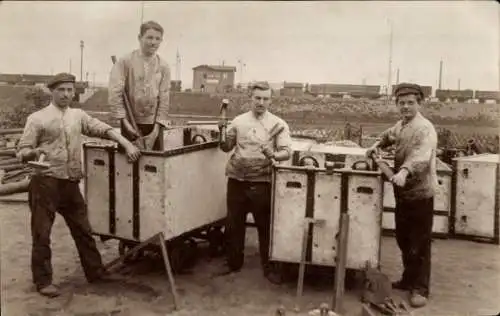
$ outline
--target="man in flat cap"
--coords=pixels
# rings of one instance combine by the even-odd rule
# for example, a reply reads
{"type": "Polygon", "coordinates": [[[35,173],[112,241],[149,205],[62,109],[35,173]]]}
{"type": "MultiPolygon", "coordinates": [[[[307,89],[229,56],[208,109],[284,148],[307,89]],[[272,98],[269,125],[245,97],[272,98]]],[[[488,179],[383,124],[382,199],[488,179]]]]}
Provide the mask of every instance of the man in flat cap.
{"type": "MultiPolygon", "coordinates": [[[[291,157],[291,138],[288,124],[280,118],[268,111],[271,101],[271,89],[269,85],[265,83],[256,83],[251,86],[251,110],[238,116],[233,119],[227,131],[226,141],[220,143],[220,148],[225,152],[234,151],[227,164],[226,173],[228,178],[227,187],[227,206],[228,212],[225,230],[227,238],[227,266],[222,268],[220,275],[238,271],[242,268],[244,261],[244,250],[247,214],[251,212],[258,230],[260,256],[264,275],[270,282],[277,283],[281,281],[281,276],[278,272],[269,262],[268,254],[269,248],[271,204],[271,174],[273,161],[285,161],[291,157]],[[276,134],[272,131],[280,132],[276,134]]],[[[225,123],[221,121],[220,128],[225,123]]]]}
{"type": "Polygon", "coordinates": [[[437,134],[432,123],[418,111],[424,97],[421,87],[415,84],[403,83],[395,88],[396,103],[402,118],[392,127],[382,133],[381,140],[367,150],[367,158],[379,148],[395,145],[395,155],[394,168],[396,173],[390,180],[393,184],[396,203],[395,216],[395,222],[396,240],[401,251],[404,270],[401,280],[393,283],[393,288],[410,291],[410,304],[414,307],[420,307],[425,305],[429,296],[430,288],[431,254],[431,239],[433,220],[434,198],[434,190],[437,184],[436,164],[437,134]]]}
{"type": "Polygon", "coordinates": [[[135,146],[108,125],[90,116],[82,110],[70,107],[75,91],[75,76],[65,73],[61,73],[54,76],[47,85],[51,92],[52,100],[49,105],[29,115],[17,148],[17,157],[23,161],[38,159],[41,153],[45,153],[45,160],[50,166],[47,170],[37,171],[32,176],[29,186],[29,205],[31,213],[32,250],[31,265],[33,281],[39,293],[46,296],[53,297],[60,295],[59,289],[52,282],[50,235],[56,212],[64,217],[76,245],[85,276],[89,282],[107,281],[111,278],[104,269],[87,217],[85,203],[79,188],[79,181],[83,177],[81,159],[82,135],[114,140],[123,147],[130,161],[136,161],[141,153],[135,146]]]}
{"type": "Polygon", "coordinates": [[[120,121],[122,134],[130,140],[135,140],[139,135],[126,115],[124,97],[128,98],[135,120],[142,135],[155,140],[153,150],[162,150],[163,144],[163,128],[168,125],[169,95],[171,74],[168,64],[156,53],[162,41],[164,31],[161,25],[153,21],[148,21],[141,25],[139,36],[140,48],[131,52],[118,60],[114,65],[111,71],[109,81],[109,98],[108,102],[111,107],[113,117],[120,121]]]}

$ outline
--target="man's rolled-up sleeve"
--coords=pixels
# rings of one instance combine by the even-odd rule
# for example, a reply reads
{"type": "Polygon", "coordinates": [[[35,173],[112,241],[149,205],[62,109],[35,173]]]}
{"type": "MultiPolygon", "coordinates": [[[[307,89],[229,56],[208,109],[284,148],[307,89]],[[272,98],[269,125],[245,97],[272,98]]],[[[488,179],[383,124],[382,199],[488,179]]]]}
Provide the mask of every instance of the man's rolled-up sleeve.
{"type": "Polygon", "coordinates": [[[387,129],[379,135],[380,140],[378,145],[380,148],[384,148],[392,146],[395,142],[396,138],[396,130],[399,123],[397,123],[397,124],[387,129]]]}
{"type": "Polygon", "coordinates": [[[408,145],[409,149],[409,153],[403,163],[400,169],[406,168],[410,174],[416,174],[426,172],[430,167],[431,158],[433,157],[433,153],[436,149],[437,143],[437,134],[433,129],[429,128],[417,130],[410,144],[408,145]]]}
{"type": "Polygon", "coordinates": [[[283,122],[284,129],[281,133],[277,135],[276,140],[276,148],[278,151],[285,150],[291,155],[292,153],[292,140],[291,138],[289,125],[285,122],[283,122]]]}
{"type": "Polygon", "coordinates": [[[116,120],[120,120],[127,117],[126,115],[123,98],[125,86],[126,76],[125,62],[124,59],[119,59],[113,66],[110,74],[108,86],[108,103],[110,107],[112,117],[116,120]]]}
{"type": "Polygon", "coordinates": [[[105,139],[109,138],[107,134],[108,131],[113,129],[111,126],[97,119],[92,117],[83,111],[82,110],[80,114],[82,118],[81,120],[82,124],[82,133],[87,136],[92,137],[96,137],[105,139]]]}
{"type": "Polygon", "coordinates": [[[25,126],[23,130],[23,133],[18,143],[17,148],[18,151],[22,149],[27,148],[33,149],[38,147],[41,133],[41,126],[31,114],[27,119],[25,126]]]}
{"type": "Polygon", "coordinates": [[[161,70],[162,68],[162,77],[159,88],[159,98],[157,122],[163,123],[168,121],[168,116],[170,105],[170,90],[171,74],[169,66],[167,64],[163,64],[161,70]]]}

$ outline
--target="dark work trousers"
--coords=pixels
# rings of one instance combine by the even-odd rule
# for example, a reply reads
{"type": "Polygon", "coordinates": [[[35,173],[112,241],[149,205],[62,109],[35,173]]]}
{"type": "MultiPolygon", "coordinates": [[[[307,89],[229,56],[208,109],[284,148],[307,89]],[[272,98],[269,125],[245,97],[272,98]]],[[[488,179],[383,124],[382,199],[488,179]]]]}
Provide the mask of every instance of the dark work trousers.
{"type": "Polygon", "coordinates": [[[415,290],[424,296],[428,296],[430,292],[431,252],[431,247],[434,203],[432,198],[413,200],[407,200],[396,197],[395,224],[396,237],[397,243],[402,253],[402,258],[404,269],[402,279],[402,283],[415,290]]]}
{"type": "MultiPolygon", "coordinates": [[[[164,126],[160,124],[160,129],[158,135],[158,136],[153,146],[152,150],[159,151],[163,150],[164,146],[163,141],[163,136],[164,126]]],[[[143,136],[147,136],[148,135],[152,132],[154,128],[154,124],[137,124],[140,131],[143,136]]],[[[133,138],[129,133],[128,134],[124,128],[123,121],[121,121],[120,126],[121,133],[126,139],[130,140],[134,139],[133,138]]]]}
{"type": "Polygon", "coordinates": [[[86,207],[77,182],[45,176],[33,175],[29,185],[29,204],[31,212],[32,252],[31,266],[34,284],[39,288],[52,284],[52,272],[50,238],[51,231],[55,218],[56,212],[62,215],[74,240],[86,278],[91,281],[99,277],[99,274],[103,272],[103,266],[100,254],[97,249],[95,241],[91,234],[91,229],[87,216],[86,207]]]}
{"type": "Polygon", "coordinates": [[[228,211],[226,224],[227,262],[230,269],[236,271],[242,268],[244,261],[244,252],[247,214],[251,212],[258,232],[260,257],[262,266],[265,273],[269,272],[268,259],[270,232],[271,198],[271,183],[267,182],[252,182],[240,181],[229,178],[227,184],[227,207],[228,211]]]}

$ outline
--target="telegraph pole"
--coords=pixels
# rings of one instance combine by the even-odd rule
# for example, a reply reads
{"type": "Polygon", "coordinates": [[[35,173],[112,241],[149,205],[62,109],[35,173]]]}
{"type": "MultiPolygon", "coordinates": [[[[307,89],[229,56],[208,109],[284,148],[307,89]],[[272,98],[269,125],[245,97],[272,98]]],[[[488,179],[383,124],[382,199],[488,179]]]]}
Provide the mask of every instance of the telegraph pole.
{"type": "Polygon", "coordinates": [[[176,80],[179,80],[180,82],[181,72],[181,59],[178,48],[177,50],[176,57],[176,80]]]}
{"type": "Polygon", "coordinates": [[[392,20],[388,20],[388,21],[390,25],[390,32],[389,47],[389,51],[388,70],[388,75],[387,94],[387,102],[391,101],[390,100],[391,90],[391,85],[392,65],[392,61],[393,41],[393,24],[392,20]]]}
{"type": "Polygon", "coordinates": [[[145,22],[143,22],[144,20],[144,1],[141,1],[141,25],[145,22]]]}
{"type": "Polygon", "coordinates": [[[69,59],[69,73],[72,73],[72,61],[73,60],[69,59]]]}
{"type": "Polygon", "coordinates": [[[93,89],[94,91],[96,86],[95,85],[95,78],[96,74],[97,73],[93,72],[93,80],[92,87],[93,85],[93,89]]]}
{"type": "Polygon", "coordinates": [[[459,77],[458,82],[458,90],[460,90],[461,79],[459,77]]]}
{"type": "Polygon", "coordinates": [[[240,66],[240,85],[244,84],[243,83],[243,67],[247,66],[246,65],[240,58],[238,61],[238,62],[240,66]]]}
{"type": "Polygon", "coordinates": [[[80,81],[83,81],[83,57],[84,41],[82,40],[80,40],[81,57],[80,70],[80,81]]]}
{"type": "Polygon", "coordinates": [[[399,80],[400,70],[398,67],[397,71],[396,80],[396,85],[398,85],[399,84],[399,80]]]}
{"type": "Polygon", "coordinates": [[[438,87],[440,91],[442,88],[442,74],[443,62],[441,58],[440,63],[439,74],[439,78],[438,87]]]}

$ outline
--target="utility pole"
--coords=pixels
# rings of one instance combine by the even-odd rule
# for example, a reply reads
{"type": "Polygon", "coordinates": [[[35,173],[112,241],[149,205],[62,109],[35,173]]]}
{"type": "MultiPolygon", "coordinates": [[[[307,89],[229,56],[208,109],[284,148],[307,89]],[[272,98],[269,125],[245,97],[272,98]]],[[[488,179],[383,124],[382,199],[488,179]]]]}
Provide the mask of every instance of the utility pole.
{"type": "Polygon", "coordinates": [[[177,50],[176,57],[176,80],[180,81],[181,79],[181,59],[178,48],[177,50]]]}
{"type": "Polygon", "coordinates": [[[392,20],[389,20],[390,28],[389,50],[388,70],[388,75],[387,94],[387,101],[389,104],[391,92],[391,88],[392,62],[393,40],[393,24],[392,20]]]}
{"type": "Polygon", "coordinates": [[[243,83],[243,67],[247,66],[246,65],[240,58],[238,61],[240,68],[240,85],[244,84],[243,83]]]}
{"type": "Polygon", "coordinates": [[[69,72],[71,75],[72,71],[72,61],[70,57],[69,62],[69,72]]]}
{"type": "Polygon", "coordinates": [[[396,80],[396,85],[400,84],[399,83],[400,70],[398,67],[397,71],[396,80]]]}
{"type": "Polygon", "coordinates": [[[83,57],[84,41],[82,40],[80,40],[81,57],[80,70],[80,81],[83,81],[83,57]]]}
{"type": "Polygon", "coordinates": [[[438,89],[441,90],[442,88],[442,73],[443,63],[442,58],[440,61],[439,76],[438,89]]]}
{"type": "Polygon", "coordinates": [[[86,75],[86,82],[88,82],[89,73],[87,70],[86,75]]]}
{"type": "Polygon", "coordinates": [[[144,1],[141,1],[141,25],[145,22],[143,22],[144,20],[144,1]]]}
{"type": "Polygon", "coordinates": [[[92,86],[94,91],[96,87],[95,84],[95,78],[96,74],[97,73],[93,72],[93,79],[92,86]]]}
{"type": "Polygon", "coordinates": [[[459,77],[458,82],[458,90],[460,90],[461,79],[459,77]]]}

